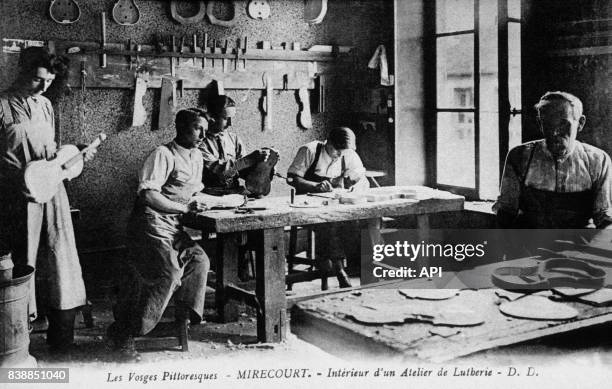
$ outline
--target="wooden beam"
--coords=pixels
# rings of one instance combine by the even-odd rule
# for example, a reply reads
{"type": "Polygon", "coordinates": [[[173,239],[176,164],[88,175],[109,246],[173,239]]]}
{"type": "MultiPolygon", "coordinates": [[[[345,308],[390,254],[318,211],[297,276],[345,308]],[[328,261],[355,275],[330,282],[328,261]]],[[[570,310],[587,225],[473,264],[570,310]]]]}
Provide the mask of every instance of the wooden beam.
{"type": "Polygon", "coordinates": [[[280,227],[261,231],[257,244],[256,279],[256,291],[257,299],[261,305],[263,312],[258,312],[257,329],[258,340],[262,342],[279,342],[285,339],[287,320],[285,289],[285,260],[284,237],[284,229],[280,227]]]}
{"type": "Polygon", "coordinates": [[[218,234],[217,239],[217,243],[218,247],[217,252],[216,284],[215,295],[217,310],[219,317],[222,322],[229,322],[238,320],[238,304],[229,298],[227,287],[232,284],[236,284],[239,282],[238,275],[238,259],[239,251],[238,240],[241,233],[233,233],[231,234],[218,234]]]}
{"type": "Polygon", "coordinates": [[[553,50],[548,52],[548,56],[553,57],[585,56],[606,55],[612,54],[612,45],[605,45],[607,46],[602,46],[584,47],[568,49],[553,50]]]}

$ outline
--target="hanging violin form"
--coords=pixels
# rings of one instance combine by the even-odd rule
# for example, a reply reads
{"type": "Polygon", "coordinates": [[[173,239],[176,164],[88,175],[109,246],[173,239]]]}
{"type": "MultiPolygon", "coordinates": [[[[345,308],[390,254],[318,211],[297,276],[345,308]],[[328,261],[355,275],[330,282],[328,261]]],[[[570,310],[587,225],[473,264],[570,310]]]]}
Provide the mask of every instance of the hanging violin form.
{"type": "Polygon", "coordinates": [[[51,18],[56,22],[60,24],[71,24],[76,22],[80,19],[81,13],[80,7],[76,1],[72,0],[53,0],[49,7],[49,13],[51,18]]]}
{"type": "Polygon", "coordinates": [[[115,4],[113,8],[112,15],[115,22],[120,25],[133,25],[139,22],[140,16],[140,11],[134,0],[118,0],[115,4]]]}

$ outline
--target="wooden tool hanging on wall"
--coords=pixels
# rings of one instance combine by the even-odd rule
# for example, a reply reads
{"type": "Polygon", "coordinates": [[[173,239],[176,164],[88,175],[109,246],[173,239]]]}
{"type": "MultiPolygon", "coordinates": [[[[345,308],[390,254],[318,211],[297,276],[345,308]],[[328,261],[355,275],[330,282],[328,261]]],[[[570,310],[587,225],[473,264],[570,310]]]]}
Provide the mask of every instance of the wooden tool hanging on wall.
{"type": "Polygon", "coordinates": [[[142,101],[147,89],[147,80],[148,74],[137,74],[136,79],[134,101],[132,122],[132,126],[135,127],[144,125],[146,120],[146,111],[142,101]]]}
{"type": "Polygon", "coordinates": [[[183,16],[178,13],[177,6],[177,1],[174,0],[170,2],[170,7],[171,17],[176,21],[181,24],[185,25],[199,23],[203,20],[206,14],[206,6],[205,1],[199,1],[198,4],[199,5],[198,12],[194,15],[187,17],[183,16]]]}
{"type": "Polygon", "coordinates": [[[263,98],[263,102],[262,107],[264,112],[264,116],[263,129],[266,131],[272,129],[272,99],[273,89],[272,80],[270,74],[264,73],[263,77],[265,90],[265,95],[263,98]]]}
{"type": "Polygon", "coordinates": [[[56,22],[60,24],[71,24],[76,22],[80,19],[81,13],[80,7],[76,1],[72,0],[53,0],[49,7],[49,13],[51,18],[56,22]]]}
{"type": "Polygon", "coordinates": [[[177,86],[177,80],[173,77],[162,77],[162,81],[160,101],[158,121],[158,129],[162,130],[170,126],[173,120],[177,104],[177,98],[176,94],[177,86]]]}
{"type": "Polygon", "coordinates": [[[300,103],[299,122],[300,126],[306,129],[312,128],[312,120],[310,106],[310,98],[307,87],[304,86],[298,89],[298,95],[300,103]]]}
{"type": "Polygon", "coordinates": [[[137,23],[140,19],[140,11],[134,0],[117,0],[113,8],[112,15],[115,22],[121,25],[133,25],[137,23]]]}

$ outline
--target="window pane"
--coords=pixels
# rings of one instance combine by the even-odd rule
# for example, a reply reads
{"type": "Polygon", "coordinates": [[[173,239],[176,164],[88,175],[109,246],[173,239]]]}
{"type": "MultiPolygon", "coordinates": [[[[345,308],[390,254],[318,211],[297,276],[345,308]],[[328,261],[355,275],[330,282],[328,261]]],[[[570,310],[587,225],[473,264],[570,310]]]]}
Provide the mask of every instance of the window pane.
{"type": "Polygon", "coordinates": [[[480,138],[479,195],[481,199],[491,200],[497,197],[499,190],[499,82],[498,59],[498,6],[497,1],[484,0],[479,2],[479,50],[480,67],[479,71],[480,91],[480,138]]]}
{"type": "Polygon", "coordinates": [[[436,0],[436,32],[441,33],[475,29],[474,28],[474,0],[436,0]]]}
{"type": "Polygon", "coordinates": [[[508,71],[509,89],[509,99],[511,107],[518,110],[522,109],[521,98],[521,25],[518,23],[510,22],[508,25],[508,59],[509,67],[508,71]]]}
{"type": "Polygon", "coordinates": [[[479,179],[480,177],[479,197],[484,200],[491,200],[496,199],[499,191],[499,121],[499,117],[497,112],[481,112],[480,117],[480,160],[479,179]]]}
{"type": "Polygon", "coordinates": [[[520,145],[522,142],[522,127],[521,123],[522,119],[522,115],[511,115],[509,123],[509,150],[516,146],[520,145]]]}
{"type": "Polygon", "coordinates": [[[508,0],[508,16],[511,18],[521,19],[521,0],[508,0]]]}
{"type": "Polygon", "coordinates": [[[439,184],[451,185],[471,188],[475,188],[475,154],[474,131],[474,113],[469,112],[463,113],[440,112],[437,116],[437,180],[439,184]]]}
{"type": "Polygon", "coordinates": [[[474,108],[473,90],[474,84],[473,72],[474,66],[474,34],[467,34],[465,35],[443,37],[437,38],[437,104],[438,108],[474,108]]]}

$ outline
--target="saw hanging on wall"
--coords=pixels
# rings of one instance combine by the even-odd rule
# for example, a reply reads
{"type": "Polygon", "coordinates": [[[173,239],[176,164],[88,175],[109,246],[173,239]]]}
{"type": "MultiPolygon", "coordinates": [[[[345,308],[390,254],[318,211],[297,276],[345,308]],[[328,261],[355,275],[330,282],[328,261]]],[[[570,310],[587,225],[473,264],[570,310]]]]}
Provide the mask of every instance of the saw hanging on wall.
{"type": "Polygon", "coordinates": [[[49,13],[51,18],[56,22],[60,24],[71,24],[76,22],[80,19],[81,13],[80,7],[76,1],[72,0],[53,0],[50,4],[49,9],[49,13]]]}
{"type": "Polygon", "coordinates": [[[112,15],[115,22],[121,25],[133,25],[137,23],[140,19],[140,11],[134,0],[117,0],[113,8],[112,15]]]}

